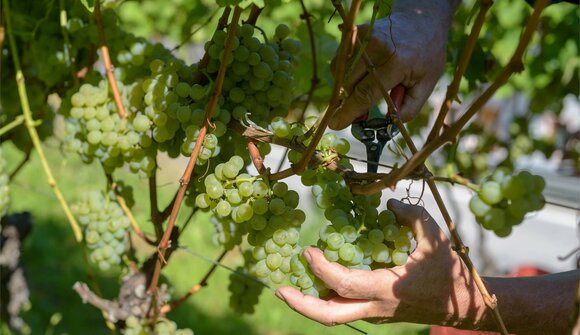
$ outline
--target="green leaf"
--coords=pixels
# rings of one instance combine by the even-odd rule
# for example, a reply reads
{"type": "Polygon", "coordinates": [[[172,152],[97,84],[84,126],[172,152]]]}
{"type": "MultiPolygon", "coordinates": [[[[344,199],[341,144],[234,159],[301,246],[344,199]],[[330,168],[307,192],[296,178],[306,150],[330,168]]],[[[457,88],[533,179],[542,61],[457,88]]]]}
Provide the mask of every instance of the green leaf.
{"type": "Polygon", "coordinates": [[[86,7],[88,11],[92,13],[94,9],[94,0],[80,0],[81,3],[86,7]]]}
{"type": "Polygon", "coordinates": [[[265,6],[264,0],[243,0],[239,2],[238,6],[244,9],[248,8],[253,4],[254,4],[259,7],[262,8],[265,6]]]}

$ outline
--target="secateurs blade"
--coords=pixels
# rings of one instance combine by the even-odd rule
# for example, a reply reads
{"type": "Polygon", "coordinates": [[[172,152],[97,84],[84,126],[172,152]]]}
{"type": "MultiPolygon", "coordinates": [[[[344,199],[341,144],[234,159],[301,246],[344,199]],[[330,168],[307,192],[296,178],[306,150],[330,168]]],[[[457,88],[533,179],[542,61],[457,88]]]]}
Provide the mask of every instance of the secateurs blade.
{"type": "MultiPolygon", "coordinates": [[[[378,163],[383,150],[387,143],[395,136],[399,133],[399,129],[394,124],[390,114],[396,112],[389,110],[385,116],[373,117],[369,118],[369,112],[356,119],[351,127],[351,131],[354,137],[365,145],[367,158],[367,172],[371,172],[376,173],[378,168],[378,163]]],[[[402,85],[398,85],[391,90],[390,95],[397,110],[399,110],[404,98],[405,89],[402,85]]]]}

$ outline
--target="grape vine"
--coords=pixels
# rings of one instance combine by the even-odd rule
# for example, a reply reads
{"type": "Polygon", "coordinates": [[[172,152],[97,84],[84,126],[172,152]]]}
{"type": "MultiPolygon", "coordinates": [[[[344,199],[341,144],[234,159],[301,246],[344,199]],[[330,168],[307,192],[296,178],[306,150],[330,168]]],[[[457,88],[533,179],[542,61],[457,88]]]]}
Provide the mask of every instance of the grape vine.
{"type": "MultiPolygon", "coordinates": [[[[505,138],[479,137],[475,145],[465,139],[485,129],[483,120],[471,121],[491,97],[503,87],[513,90],[519,86],[541,107],[558,106],[559,102],[537,98],[537,88],[509,78],[529,62],[535,74],[537,63],[524,57],[531,43],[545,58],[558,59],[539,46],[555,42],[553,16],[544,17],[545,40],[533,40],[546,1],[537,1],[529,18],[518,23],[523,28],[513,55],[494,55],[491,38],[481,34],[486,18],[505,23],[505,14],[494,12],[490,2],[482,1],[470,30],[454,26],[453,50],[466,45],[460,55],[449,55],[456,66],[446,97],[433,123],[403,125],[370,57],[362,50],[356,56],[373,77],[400,133],[395,161],[385,173],[356,172],[350,158],[350,139],[327,131],[327,125],[345,97],[344,80],[352,65],[348,60],[353,49],[368,44],[357,37],[355,23],[389,13],[386,1],[352,1],[348,10],[334,0],[325,5],[300,3],[278,4],[255,0],[205,0],[196,5],[182,4],[169,9],[183,26],[187,23],[176,15],[181,8],[202,22],[190,5],[207,15],[209,8],[222,17],[198,28],[205,34],[202,41],[160,19],[151,24],[161,33],[184,40],[175,48],[138,35],[126,26],[138,21],[130,9],[141,10],[158,19],[165,14],[106,1],[42,1],[42,5],[29,10],[26,2],[3,0],[3,19],[9,45],[2,44],[2,117],[2,144],[9,142],[21,152],[38,151],[49,182],[62,206],[78,240],[88,249],[88,266],[109,275],[120,269],[148,279],[139,285],[138,294],[148,306],[141,306],[138,313],[122,309],[108,316],[124,334],[192,334],[190,329],[181,329],[165,314],[205,286],[215,267],[184,297],[169,301],[160,288],[161,276],[189,223],[180,224],[180,208],[190,207],[194,224],[203,226],[224,254],[236,254],[240,262],[229,276],[229,307],[240,313],[253,313],[263,288],[292,285],[311,296],[324,297],[331,292],[311,271],[302,255],[308,199],[325,219],[315,244],[328,260],[352,269],[371,270],[405,265],[417,246],[413,230],[400,224],[382,202],[384,188],[394,188],[404,179],[420,179],[429,187],[449,229],[454,247],[472,274],[502,333],[507,333],[493,294],[487,290],[471,260],[435,183],[463,184],[474,192],[468,206],[478,224],[504,238],[531,213],[544,208],[545,179],[529,172],[515,170],[513,161],[542,142],[546,155],[559,150],[564,157],[579,157],[577,141],[564,144],[531,139],[528,116],[515,116],[505,138]],[[106,189],[90,191],[80,196],[62,195],[40,143],[54,134],[64,154],[101,167],[107,179],[106,189]],[[156,174],[181,156],[189,159],[174,196],[163,211],[158,209],[156,174]],[[128,171],[150,186],[152,238],[146,222],[137,222],[131,211],[144,211],[144,204],[133,202],[132,186],[112,181],[128,171]],[[291,168],[275,172],[264,164],[274,145],[284,147],[291,168]],[[182,47],[190,45],[194,40],[204,56],[194,62],[183,60],[182,47]],[[135,236],[157,248],[144,259],[137,259],[135,236]],[[497,147],[508,148],[505,159],[492,167],[487,159],[497,147]],[[301,200],[298,186],[283,180],[296,174],[312,198],[301,200]],[[500,70],[476,71],[484,58],[492,64],[506,63],[500,70]],[[340,21],[340,30],[327,32],[322,17],[340,21]],[[453,100],[471,101],[463,113],[457,116],[453,100]],[[413,141],[427,129],[429,136],[423,147],[413,141]],[[337,46],[332,79],[327,68],[337,46]],[[77,199],[71,210],[65,199],[77,199]],[[474,93],[486,80],[492,83],[474,93]]],[[[21,168],[10,174],[0,147],[0,216],[9,213],[9,183],[21,168]]],[[[107,314],[107,301],[92,292],[81,297],[107,314]]],[[[567,67],[550,70],[572,84],[579,75],[567,67]]],[[[553,83],[558,91],[577,94],[578,86],[553,83]]],[[[467,17],[467,8],[460,8],[458,16],[467,17]]]]}

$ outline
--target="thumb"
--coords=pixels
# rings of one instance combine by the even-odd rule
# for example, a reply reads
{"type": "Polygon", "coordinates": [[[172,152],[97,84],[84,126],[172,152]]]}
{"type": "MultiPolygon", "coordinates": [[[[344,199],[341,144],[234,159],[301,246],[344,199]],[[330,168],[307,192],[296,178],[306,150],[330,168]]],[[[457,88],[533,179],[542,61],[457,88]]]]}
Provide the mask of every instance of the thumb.
{"type": "Polygon", "coordinates": [[[398,224],[410,227],[415,235],[417,242],[425,238],[433,239],[439,237],[440,230],[434,220],[424,208],[419,206],[411,205],[406,204],[395,199],[390,199],[387,204],[388,209],[394,212],[398,224]]]}

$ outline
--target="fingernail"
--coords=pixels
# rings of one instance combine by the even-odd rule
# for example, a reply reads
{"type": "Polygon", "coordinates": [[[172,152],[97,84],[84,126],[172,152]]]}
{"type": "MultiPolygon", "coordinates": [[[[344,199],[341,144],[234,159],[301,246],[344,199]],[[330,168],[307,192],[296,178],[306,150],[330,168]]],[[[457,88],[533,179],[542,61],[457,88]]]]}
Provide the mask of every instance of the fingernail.
{"type": "Polygon", "coordinates": [[[286,301],[283,295],[277,290],[275,293],[276,296],[281,300],[285,302],[286,302],[286,301]]]}
{"type": "Polygon", "coordinates": [[[307,261],[308,262],[310,263],[312,261],[312,257],[309,250],[307,248],[303,253],[304,257],[307,261]]]}

